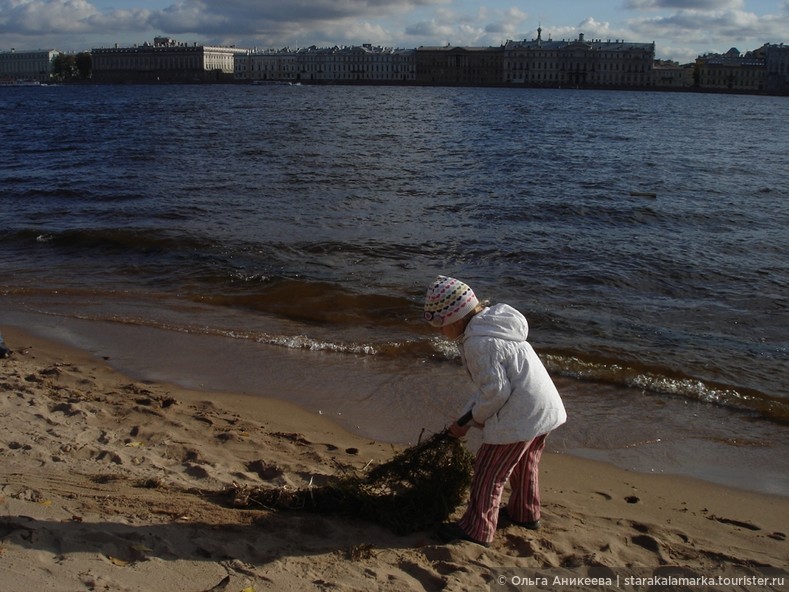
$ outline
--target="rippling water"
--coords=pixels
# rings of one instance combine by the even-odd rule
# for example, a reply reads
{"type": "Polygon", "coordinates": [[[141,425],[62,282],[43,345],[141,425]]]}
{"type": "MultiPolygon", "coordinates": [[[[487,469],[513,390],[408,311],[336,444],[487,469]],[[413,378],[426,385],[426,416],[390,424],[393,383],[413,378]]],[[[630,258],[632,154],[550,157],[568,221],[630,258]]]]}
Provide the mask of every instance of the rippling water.
{"type": "Polygon", "coordinates": [[[163,329],[410,364],[454,364],[456,353],[422,325],[419,312],[425,287],[438,272],[461,277],[481,296],[515,305],[530,318],[532,340],[554,375],[593,384],[714,405],[774,424],[773,440],[784,438],[789,416],[789,248],[789,103],[784,98],[693,94],[437,88],[108,86],[0,89],[0,279],[5,309],[163,329]]]}

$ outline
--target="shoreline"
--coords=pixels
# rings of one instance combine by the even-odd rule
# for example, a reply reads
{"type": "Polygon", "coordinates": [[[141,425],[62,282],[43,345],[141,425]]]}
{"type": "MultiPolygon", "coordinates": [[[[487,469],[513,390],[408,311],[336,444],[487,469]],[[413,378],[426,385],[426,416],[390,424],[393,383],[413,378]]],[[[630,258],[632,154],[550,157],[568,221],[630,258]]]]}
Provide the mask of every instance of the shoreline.
{"type": "MultiPolygon", "coordinates": [[[[80,349],[109,362],[115,370],[138,380],[169,384],[198,391],[230,392],[294,403],[303,411],[332,419],[337,425],[358,436],[395,445],[413,445],[422,433],[440,432],[448,418],[465,405],[471,386],[465,374],[456,364],[385,358],[271,344],[209,330],[214,326],[243,326],[243,319],[235,318],[226,323],[209,318],[205,330],[185,330],[176,325],[158,327],[82,317],[78,315],[7,310],[4,322],[34,335],[80,349]]],[[[682,475],[730,487],[789,497],[789,442],[783,436],[783,427],[722,406],[677,396],[660,396],[621,386],[558,376],[555,380],[568,410],[569,422],[552,433],[546,450],[598,461],[641,473],[682,475]]],[[[479,433],[472,429],[466,441],[473,452],[479,444],[479,433]]],[[[297,326],[274,332],[300,336],[303,329],[297,326]]]]}
{"type": "Polygon", "coordinates": [[[0,496],[5,516],[0,522],[0,560],[9,590],[47,589],[186,590],[234,589],[440,590],[493,589],[493,576],[502,569],[528,573],[550,570],[578,576],[641,569],[655,575],[673,565],[700,576],[758,574],[763,567],[788,567],[789,499],[714,485],[683,476],[638,473],[563,454],[545,454],[540,473],[545,525],[537,533],[502,523],[490,549],[469,543],[439,544],[430,531],[399,537],[381,527],[342,516],[222,507],[195,493],[232,484],[302,487],[335,474],[342,465],[357,468],[389,459],[398,447],[352,434],[329,419],[286,402],[246,394],[193,390],[162,382],[134,381],[88,352],[35,336],[15,328],[2,328],[6,343],[15,353],[0,361],[3,371],[2,431],[0,496]]]}

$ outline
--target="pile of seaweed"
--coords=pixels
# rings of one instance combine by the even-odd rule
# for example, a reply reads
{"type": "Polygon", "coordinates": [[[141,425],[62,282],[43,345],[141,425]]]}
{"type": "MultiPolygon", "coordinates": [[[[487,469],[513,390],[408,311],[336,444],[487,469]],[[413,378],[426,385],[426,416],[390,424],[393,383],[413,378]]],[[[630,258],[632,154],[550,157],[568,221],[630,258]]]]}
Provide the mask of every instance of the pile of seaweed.
{"type": "Polygon", "coordinates": [[[235,483],[220,494],[231,498],[235,507],[295,510],[344,515],[376,522],[401,535],[429,528],[447,519],[463,501],[471,479],[473,456],[459,440],[441,432],[399,453],[389,461],[367,470],[349,472],[331,479],[324,485],[293,490],[284,488],[242,487],[235,483]]]}

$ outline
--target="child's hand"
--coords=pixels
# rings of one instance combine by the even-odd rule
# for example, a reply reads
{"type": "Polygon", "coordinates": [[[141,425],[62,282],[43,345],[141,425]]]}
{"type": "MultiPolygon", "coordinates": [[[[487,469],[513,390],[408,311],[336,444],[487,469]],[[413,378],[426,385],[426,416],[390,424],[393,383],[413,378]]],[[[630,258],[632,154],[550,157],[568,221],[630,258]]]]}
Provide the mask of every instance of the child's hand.
{"type": "Polygon", "coordinates": [[[457,421],[450,425],[447,431],[449,435],[455,438],[461,438],[465,436],[471,427],[470,423],[460,426],[457,421]]]}

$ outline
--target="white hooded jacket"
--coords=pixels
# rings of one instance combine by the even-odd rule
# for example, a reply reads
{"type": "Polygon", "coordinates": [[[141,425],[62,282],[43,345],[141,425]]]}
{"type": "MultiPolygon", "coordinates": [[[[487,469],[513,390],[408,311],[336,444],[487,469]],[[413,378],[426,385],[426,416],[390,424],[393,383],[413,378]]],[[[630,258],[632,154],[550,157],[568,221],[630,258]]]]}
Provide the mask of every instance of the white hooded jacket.
{"type": "Polygon", "coordinates": [[[474,421],[483,425],[483,442],[489,444],[505,444],[530,440],[539,435],[546,434],[564,423],[567,417],[561,398],[547,371],[531,345],[527,342],[528,324],[524,316],[509,305],[497,304],[478,313],[470,320],[461,339],[460,349],[462,361],[477,389],[463,412],[471,410],[474,421]]]}

